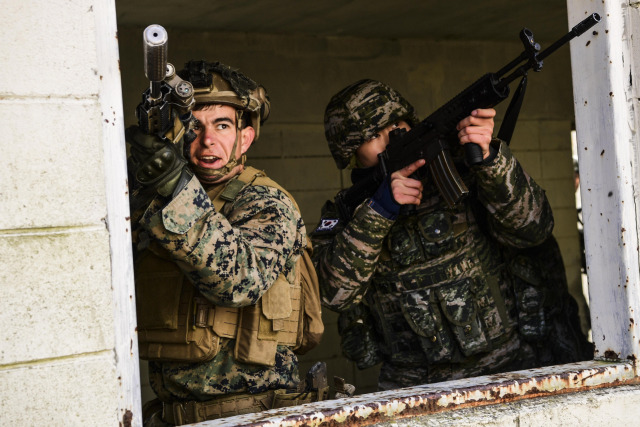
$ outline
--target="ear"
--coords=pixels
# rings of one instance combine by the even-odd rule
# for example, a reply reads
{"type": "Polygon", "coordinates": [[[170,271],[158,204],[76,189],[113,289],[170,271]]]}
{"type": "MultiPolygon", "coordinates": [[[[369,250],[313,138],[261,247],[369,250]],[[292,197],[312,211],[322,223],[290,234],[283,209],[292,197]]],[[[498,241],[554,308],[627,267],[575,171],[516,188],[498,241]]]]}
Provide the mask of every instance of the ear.
{"type": "Polygon", "coordinates": [[[254,141],[255,135],[255,130],[252,126],[248,126],[240,131],[240,137],[241,139],[240,144],[241,154],[245,154],[248,150],[254,141]]]}

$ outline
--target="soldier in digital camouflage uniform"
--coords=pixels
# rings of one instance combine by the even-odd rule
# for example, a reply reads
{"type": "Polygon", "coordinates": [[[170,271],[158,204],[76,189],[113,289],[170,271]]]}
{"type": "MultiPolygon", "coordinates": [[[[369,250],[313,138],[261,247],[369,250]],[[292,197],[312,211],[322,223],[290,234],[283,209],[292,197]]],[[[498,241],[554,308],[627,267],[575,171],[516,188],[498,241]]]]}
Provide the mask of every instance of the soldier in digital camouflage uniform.
{"type": "MultiPolygon", "coordinates": [[[[244,170],[245,153],[258,138],[261,124],[269,115],[270,103],[264,89],[245,76],[221,64],[192,60],[178,75],[194,84],[196,105],[194,109],[196,139],[184,147],[184,159],[165,171],[159,192],[170,196],[157,195],[134,223],[136,250],[136,282],[141,353],[149,360],[150,384],[162,403],[162,411],[154,414],[148,425],[178,425],[238,414],[255,412],[277,406],[275,394],[299,387],[298,361],[290,345],[273,345],[272,360],[265,363],[239,360],[242,346],[255,345],[254,336],[242,343],[235,336],[239,327],[228,322],[252,321],[250,308],[256,306],[280,278],[290,281],[297,260],[306,243],[306,232],[300,212],[288,195],[274,186],[259,185],[231,186],[244,170]],[[180,296],[180,310],[189,310],[187,332],[201,328],[207,329],[213,358],[197,362],[164,360],[176,355],[157,356],[172,349],[168,339],[154,337],[154,333],[166,333],[144,324],[172,308],[153,306],[152,302],[161,300],[162,289],[171,289],[170,302],[177,303],[180,296]],[[212,202],[219,193],[236,188],[219,212],[212,202]],[[178,289],[164,283],[177,275],[178,289]],[[196,294],[183,303],[182,296],[194,290],[196,294]],[[218,321],[230,312],[234,313],[225,321],[218,321]]],[[[132,153],[130,171],[145,165],[145,160],[166,144],[133,128],[128,133],[132,153]]],[[[161,317],[160,322],[165,325],[172,321],[161,317]]]]}
{"type": "MultiPolygon", "coordinates": [[[[343,353],[363,369],[382,362],[378,389],[385,390],[447,380],[534,367],[543,364],[537,347],[552,346],[529,338],[545,333],[537,323],[544,323],[541,296],[536,290],[540,283],[515,289],[513,263],[505,258],[504,248],[529,248],[549,240],[553,227],[553,216],[544,192],[521,167],[506,144],[492,137],[494,109],[475,111],[458,125],[459,148],[466,143],[477,143],[482,149],[484,162],[469,169],[459,161],[462,153],[452,153],[465,183],[477,193],[451,208],[442,199],[421,159],[390,176],[373,196],[357,207],[351,218],[346,218],[334,201],[328,201],[323,208],[320,222],[311,235],[314,247],[314,260],[320,281],[323,305],[341,313],[339,323],[343,353]],[[400,205],[416,205],[415,213],[403,214],[400,205]],[[534,310],[518,312],[523,303],[534,310]],[[478,217],[486,224],[479,226],[478,217]]],[[[418,123],[413,107],[394,89],[379,81],[363,80],[350,85],[332,97],[325,111],[325,134],[338,168],[352,167],[352,182],[357,182],[370,173],[389,140],[389,132],[398,128],[408,129],[418,123]]],[[[547,300],[544,305],[556,304],[555,310],[562,309],[560,300],[547,300]]],[[[528,275],[524,274],[525,282],[533,282],[528,275]]],[[[534,268],[533,275],[541,273],[534,268]]]]}

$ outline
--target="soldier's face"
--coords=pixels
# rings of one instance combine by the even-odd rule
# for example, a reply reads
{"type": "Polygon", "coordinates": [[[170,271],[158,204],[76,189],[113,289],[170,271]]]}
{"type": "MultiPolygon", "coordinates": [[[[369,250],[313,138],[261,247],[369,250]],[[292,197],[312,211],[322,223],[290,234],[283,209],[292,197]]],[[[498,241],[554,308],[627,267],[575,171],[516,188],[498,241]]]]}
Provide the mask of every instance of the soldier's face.
{"type": "Polygon", "coordinates": [[[197,136],[190,146],[190,161],[195,165],[203,168],[215,170],[222,168],[228,163],[234,151],[234,144],[236,140],[236,132],[239,139],[235,149],[235,158],[239,159],[248,149],[253,141],[255,133],[252,127],[246,127],[241,130],[237,130],[235,108],[225,105],[211,105],[192,113],[199,122],[194,130],[197,136]]]}
{"type": "Polygon", "coordinates": [[[389,133],[394,130],[400,128],[410,130],[410,126],[404,121],[399,121],[388,126],[381,130],[371,139],[362,144],[356,151],[356,155],[359,165],[364,168],[374,166],[378,164],[378,155],[384,151],[389,142],[389,133]]]}

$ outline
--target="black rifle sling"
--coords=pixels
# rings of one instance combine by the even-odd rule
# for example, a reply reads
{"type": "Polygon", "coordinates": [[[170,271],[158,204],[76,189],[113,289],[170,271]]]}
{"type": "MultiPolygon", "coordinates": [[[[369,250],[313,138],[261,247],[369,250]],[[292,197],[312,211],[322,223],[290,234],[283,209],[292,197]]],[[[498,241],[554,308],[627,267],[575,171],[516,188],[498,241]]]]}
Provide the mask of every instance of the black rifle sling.
{"type": "Polygon", "coordinates": [[[527,76],[525,73],[518,86],[506,111],[505,116],[499,131],[497,137],[508,145],[509,145],[512,137],[523,101],[527,84],[527,76]]]}

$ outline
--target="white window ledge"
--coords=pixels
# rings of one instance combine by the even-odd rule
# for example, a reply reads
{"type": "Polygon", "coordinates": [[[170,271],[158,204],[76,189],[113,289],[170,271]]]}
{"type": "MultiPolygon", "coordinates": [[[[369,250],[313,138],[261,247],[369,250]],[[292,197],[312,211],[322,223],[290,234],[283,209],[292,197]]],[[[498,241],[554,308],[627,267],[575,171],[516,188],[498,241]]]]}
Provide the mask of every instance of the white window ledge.
{"type": "Polygon", "coordinates": [[[498,404],[618,386],[640,384],[632,362],[610,362],[588,361],[582,362],[437,383],[389,391],[372,393],[355,397],[321,402],[232,417],[199,423],[198,426],[237,426],[250,425],[254,427],[262,426],[347,425],[352,426],[377,424],[407,418],[411,418],[460,409],[498,404]]]}

